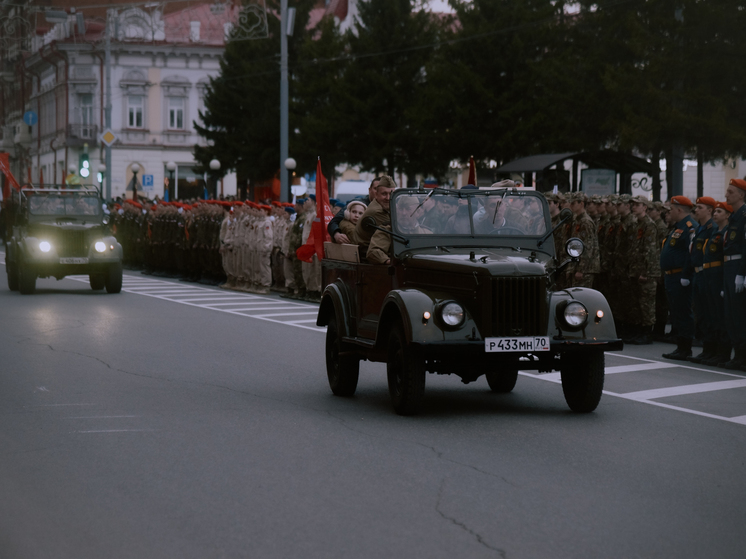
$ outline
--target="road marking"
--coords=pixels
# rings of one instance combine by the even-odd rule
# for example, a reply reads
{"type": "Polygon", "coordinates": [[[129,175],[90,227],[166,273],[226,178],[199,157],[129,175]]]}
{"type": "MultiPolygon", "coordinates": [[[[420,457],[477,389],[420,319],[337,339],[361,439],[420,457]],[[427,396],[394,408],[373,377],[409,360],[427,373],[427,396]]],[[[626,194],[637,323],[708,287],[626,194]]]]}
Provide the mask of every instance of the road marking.
{"type": "Polygon", "coordinates": [[[621,393],[625,398],[630,399],[643,401],[663,398],[675,396],[700,393],[746,387],[746,379],[742,380],[736,380],[715,382],[687,385],[656,389],[627,393],[621,393]]]}
{"type": "Polygon", "coordinates": [[[606,367],[605,374],[613,374],[629,372],[654,370],[679,367],[675,364],[662,362],[653,362],[645,363],[645,364],[622,366],[606,367]]]}
{"type": "Polygon", "coordinates": [[[67,419],[86,419],[117,418],[137,418],[142,417],[137,415],[115,415],[113,416],[77,416],[67,417],[67,419]]]}
{"type": "Polygon", "coordinates": [[[109,433],[130,432],[145,432],[156,431],[152,429],[116,429],[114,430],[84,430],[72,431],[75,433],[109,433]]]}

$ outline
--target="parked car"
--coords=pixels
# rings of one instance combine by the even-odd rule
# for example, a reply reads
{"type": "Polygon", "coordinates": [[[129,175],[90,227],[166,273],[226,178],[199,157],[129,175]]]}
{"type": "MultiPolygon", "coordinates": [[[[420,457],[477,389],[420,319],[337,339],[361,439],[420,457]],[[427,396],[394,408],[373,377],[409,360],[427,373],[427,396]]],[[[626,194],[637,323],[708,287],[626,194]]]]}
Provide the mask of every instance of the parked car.
{"type": "MultiPolygon", "coordinates": [[[[504,393],[513,390],[520,370],[559,371],[566,403],[575,412],[592,412],[602,396],[605,364],[604,351],[622,349],[608,303],[599,291],[582,288],[554,291],[554,277],[572,261],[558,262],[547,204],[542,195],[526,189],[470,190],[427,190],[399,189],[392,195],[390,229],[367,218],[366,228],[391,237],[390,265],[360,263],[353,247],[344,260],[324,258],[322,268],[324,290],[317,320],[318,326],[326,326],[326,363],[328,380],[333,394],[349,397],[356,392],[360,360],[386,363],[389,391],[395,412],[405,415],[417,413],[422,407],[427,373],[454,374],[467,384],[485,375],[491,390],[504,393]]],[[[582,257],[583,243],[578,239],[569,239],[565,251],[575,259],[582,257]]],[[[572,217],[568,209],[562,215],[563,222],[572,217]]]]}

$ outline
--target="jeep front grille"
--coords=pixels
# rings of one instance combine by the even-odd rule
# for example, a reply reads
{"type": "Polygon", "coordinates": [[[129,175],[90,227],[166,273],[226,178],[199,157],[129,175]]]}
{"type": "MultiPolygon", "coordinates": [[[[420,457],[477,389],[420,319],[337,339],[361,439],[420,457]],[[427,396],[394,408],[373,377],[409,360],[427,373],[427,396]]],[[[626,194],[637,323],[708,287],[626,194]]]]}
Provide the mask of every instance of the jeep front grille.
{"type": "Polygon", "coordinates": [[[58,233],[55,245],[58,253],[60,257],[84,257],[88,256],[88,244],[85,231],[62,231],[58,233]]]}
{"type": "Polygon", "coordinates": [[[492,279],[492,336],[509,337],[540,335],[545,335],[547,330],[547,317],[548,309],[546,285],[546,277],[501,277],[492,279]]]}

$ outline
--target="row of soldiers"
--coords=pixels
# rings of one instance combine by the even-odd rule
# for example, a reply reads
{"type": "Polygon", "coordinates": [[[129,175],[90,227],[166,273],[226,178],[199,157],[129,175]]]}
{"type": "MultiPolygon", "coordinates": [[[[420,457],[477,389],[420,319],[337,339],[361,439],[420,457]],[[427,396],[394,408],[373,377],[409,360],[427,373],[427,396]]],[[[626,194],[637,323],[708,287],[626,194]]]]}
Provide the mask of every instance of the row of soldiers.
{"type": "Polygon", "coordinates": [[[725,201],[719,202],[710,197],[700,197],[694,202],[683,196],[673,197],[669,203],[651,202],[646,197],[625,195],[587,196],[583,193],[546,194],[554,227],[560,220],[560,210],[569,207],[574,217],[555,230],[554,238],[560,260],[565,260],[564,245],[569,238],[579,237],[587,247],[581,259],[567,268],[557,280],[557,289],[592,287],[602,292],[610,303],[619,335],[629,344],[650,344],[654,340],[676,343],[676,350],[662,355],[666,358],[746,370],[746,291],[743,286],[746,269],[746,234],[743,229],[746,218],[746,181],[734,179],[726,190],[725,201]],[[691,355],[692,339],[702,340],[703,350],[696,358],[691,355]],[[664,334],[669,315],[672,326],[671,335],[664,334]]]}
{"type": "Polygon", "coordinates": [[[321,269],[317,258],[311,263],[300,262],[296,255],[297,248],[306,242],[315,214],[315,196],[310,196],[293,204],[276,202],[268,205],[237,201],[199,201],[192,204],[177,202],[163,202],[148,204],[130,200],[115,206],[111,216],[111,229],[124,249],[123,266],[128,269],[141,270],[143,274],[168,277],[254,293],[269,293],[271,289],[287,293],[291,298],[320,300],[321,269]]]}

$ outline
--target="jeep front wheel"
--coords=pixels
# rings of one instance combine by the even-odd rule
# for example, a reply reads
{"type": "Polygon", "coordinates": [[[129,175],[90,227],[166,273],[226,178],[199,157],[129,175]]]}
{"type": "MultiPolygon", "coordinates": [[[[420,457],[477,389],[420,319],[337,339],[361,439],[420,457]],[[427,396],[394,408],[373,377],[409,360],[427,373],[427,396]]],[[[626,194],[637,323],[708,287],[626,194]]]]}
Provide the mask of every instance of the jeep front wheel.
{"type": "Polygon", "coordinates": [[[17,266],[18,288],[20,293],[26,295],[33,294],[35,291],[37,278],[35,273],[26,266],[23,262],[19,262],[17,266]]]}
{"type": "Polygon", "coordinates": [[[19,281],[17,267],[16,262],[6,261],[6,270],[7,276],[8,286],[11,291],[17,291],[19,288],[19,281]]]}
{"type": "Polygon", "coordinates": [[[594,351],[586,354],[567,354],[562,356],[560,368],[562,388],[567,404],[573,412],[586,413],[594,411],[598,405],[603,391],[605,367],[605,357],[603,352],[594,351]]]}
{"type": "Polygon", "coordinates": [[[500,393],[508,393],[512,391],[516,384],[518,376],[518,370],[497,371],[487,372],[485,375],[490,388],[493,392],[500,393]]]}
{"type": "Polygon", "coordinates": [[[104,274],[89,274],[89,282],[92,290],[100,290],[104,289],[105,285],[105,278],[104,274]]]}
{"type": "Polygon", "coordinates": [[[357,356],[345,352],[335,317],[331,317],[327,328],[325,350],[327,374],[330,387],[334,395],[346,397],[354,395],[358,383],[360,362],[357,356]]]}
{"type": "Polygon", "coordinates": [[[419,354],[412,345],[408,344],[402,325],[397,325],[390,333],[388,344],[387,373],[389,392],[395,412],[400,415],[413,415],[419,412],[424,397],[426,372],[423,358],[419,354]]]}
{"type": "Polygon", "coordinates": [[[122,264],[120,263],[109,265],[104,277],[105,288],[108,293],[120,293],[122,288],[123,278],[122,264]]]}

